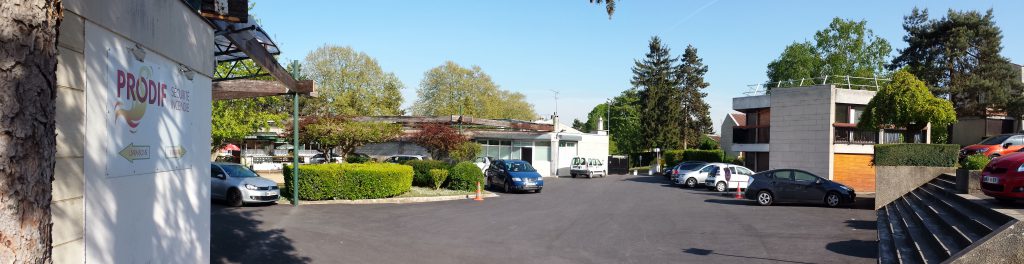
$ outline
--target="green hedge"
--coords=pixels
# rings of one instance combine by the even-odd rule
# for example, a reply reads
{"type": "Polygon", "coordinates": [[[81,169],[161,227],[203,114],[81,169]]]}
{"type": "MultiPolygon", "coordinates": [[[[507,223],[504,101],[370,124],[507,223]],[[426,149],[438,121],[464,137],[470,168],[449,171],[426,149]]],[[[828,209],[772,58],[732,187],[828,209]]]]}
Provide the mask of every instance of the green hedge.
{"type": "Polygon", "coordinates": [[[428,187],[433,187],[433,180],[429,174],[430,170],[437,169],[444,169],[446,170],[450,168],[449,164],[445,162],[436,160],[411,160],[404,163],[406,165],[412,166],[414,172],[413,181],[413,186],[428,187]]]}
{"type": "Polygon", "coordinates": [[[966,157],[961,163],[961,168],[969,170],[982,170],[991,160],[990,158],[982,154],[977,154],[966,157]]]}
{"type": "Polygon", "coordinates": [[[874,165],[879,166],[915,166],[938,167],[955,167],[957,163],[958,153],[960,149],[959,145],[951,144],[880,144],[874,146],[874,165]]]}
{"type": "Polygon", "coordinates": [[[699,150],[689,149],[683,151],[683,161],[694,161],[717,162],[723,162],[725,157],[723,150],[699,150]]]}
{"type": "MultiPolygon", "coordinates": [[[[409,191],[411,187],[413,175],[412,167],[404,165],[385,163],[372,163],[368,164],[312,164],[299,166],[299,184],[298,188],[299,198],[303,200],[356,199],[367,199],[393,197],[409,191]]],[[[284,167],[286,189],[291,190],[292,186],[292,170],[289,164],[284,167]]]]}
{"type": "Polygon", "coordinates": [[[477,187],[477,183],[483,184],[485,179],[483,174],[479,167],[472,163],[468,162],[460,162],[449,170],[448,179],[446,185],[448,189],[470,191],[475,191],[477,187]]]}
{"type": "Polygon", "coordinates": [[[449,173],[448,170],[442,169],[431,169],[428,174],[432,180],[432,184],[431,188],[435,189],[435,190],[440,188],[447,178],[449,173]]]}
{"type": "Polygon", "coordinates": [[[662,154],[666,166],[673,166],[685,161],[683,157],[684,150],[667,150],[662,154]]]}

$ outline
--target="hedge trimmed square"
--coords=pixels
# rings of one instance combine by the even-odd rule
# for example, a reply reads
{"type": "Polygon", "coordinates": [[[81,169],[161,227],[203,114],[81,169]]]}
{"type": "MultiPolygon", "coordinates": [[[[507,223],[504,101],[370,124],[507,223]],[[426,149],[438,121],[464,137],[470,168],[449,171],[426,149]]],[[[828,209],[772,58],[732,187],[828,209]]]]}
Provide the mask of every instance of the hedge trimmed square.
{"type": "Polygon", "coordinates": [[[444,161],[432,160],[411,160],[404,163],[406,165],[412,166],[414,172],[413,181],[413,186],[428,187],[433,188],[433,180],[429,172],[434,169],[442,169],[447,170],[452,166],[444,161]]]}
{"type": "Polygon", "coordinates": [[[951,144],[879,144],[874,146],[874,159],[873,161],[875,166],[914,166],[937,167],[955,167],[957,163],[958,153],[960,149],[959,145],[951,144]]]}
{"type": "MultiPolygon", "coordinates": [[[[405,165],[385,163],[369,163],[367,164],[311,164],[299,166],[299,183],[298,190],[299,198],[303,200],[356,199],[369,199],[393,197],[409,191],[411,187],[413,178],[413,171],[412,167],[405,165]]],[[[290,164],[285,166],[284,171],[286,189],[291,190],[292,186],[292,170],[290,164]]]]}

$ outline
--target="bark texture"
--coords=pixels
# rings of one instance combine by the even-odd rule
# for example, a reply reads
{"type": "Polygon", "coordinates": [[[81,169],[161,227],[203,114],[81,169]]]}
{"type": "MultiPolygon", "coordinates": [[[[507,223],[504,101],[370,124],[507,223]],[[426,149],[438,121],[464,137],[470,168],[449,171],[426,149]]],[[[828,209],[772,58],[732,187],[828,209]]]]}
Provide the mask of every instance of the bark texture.
{"type": "Polygon", "coordinates": [[[51,263],[51,185],[53,178],[55,162],[55,112],[57,49],[57,30],[62,18],[61,0],[2,0],[0,4],[0,264],[15,263],[51,263]]]}

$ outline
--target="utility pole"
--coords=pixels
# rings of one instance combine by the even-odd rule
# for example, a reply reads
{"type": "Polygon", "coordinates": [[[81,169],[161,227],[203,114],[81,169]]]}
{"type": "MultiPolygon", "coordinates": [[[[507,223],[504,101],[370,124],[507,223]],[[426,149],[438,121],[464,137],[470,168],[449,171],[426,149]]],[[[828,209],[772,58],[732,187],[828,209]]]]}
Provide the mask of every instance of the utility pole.
{"type": "Polygon", "coordinates": [[[606,130],[607,128],[607,133],[610,137],[611,133],[610,131],[611,127],[610,125],[611,119],[611,99],[606,99],[607,117],[607,125],[606,130]]]}
{"type": "MultiPolygon", "coordinates": [[[[298,189],[299,161],[298,147],[299,143],[299,135],[298,137],[299,129],[299,94],[294,91],[292,92],[293,98],[293,167],[292,176],[293,176],[291,188],[293,198],[292,201],[293,206],[298,206],[299,204],[297,189],[298,189]]],[[[292,78],[298,78],[298,64],[297,60],[293,60],[292,65],[292,78]]]]}

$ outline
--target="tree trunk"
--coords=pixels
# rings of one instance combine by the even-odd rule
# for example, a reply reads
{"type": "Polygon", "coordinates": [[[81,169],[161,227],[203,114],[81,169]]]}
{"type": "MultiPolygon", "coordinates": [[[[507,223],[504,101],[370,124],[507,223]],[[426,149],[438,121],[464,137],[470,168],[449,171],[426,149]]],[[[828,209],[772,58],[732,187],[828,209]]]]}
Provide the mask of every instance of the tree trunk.
{"type": "Polygon", "coordinates": [[[58,26],[62,18],[62,8],[60,0],[5,0],[0,3],[0,208],[0,261],[7,263],[51,263],[51,187],[55,162],[55,112],[57,51],[56,47],[58,26]]]}

